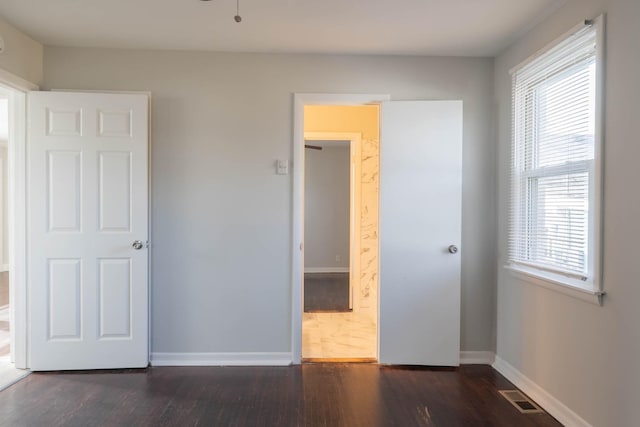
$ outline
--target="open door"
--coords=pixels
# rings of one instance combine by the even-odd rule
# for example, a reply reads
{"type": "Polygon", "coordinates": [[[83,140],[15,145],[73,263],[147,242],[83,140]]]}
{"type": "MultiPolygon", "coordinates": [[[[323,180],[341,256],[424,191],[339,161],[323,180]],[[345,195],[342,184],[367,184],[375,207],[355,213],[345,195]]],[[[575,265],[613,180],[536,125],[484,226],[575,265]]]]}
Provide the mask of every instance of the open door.
{"type": "Polygon", "coordinates": [[[461,200],[462,124],[462,101],[399,101],[382,103],[381,114],[380,215],[380,276],[379,361],[386,364],[448,366],[459,366],[460,338],[460,276],[461,200]]]}
{"type": "Polygon", "coordinates": [[[29,367],[33,370],[53,370],[146,367],[148,362],[148,97],[144,95],[44,92],[33,92],[28,95],[28,143],[27,147],[28,217],[27,259],[30,333],[29,346],[29,367]]]}

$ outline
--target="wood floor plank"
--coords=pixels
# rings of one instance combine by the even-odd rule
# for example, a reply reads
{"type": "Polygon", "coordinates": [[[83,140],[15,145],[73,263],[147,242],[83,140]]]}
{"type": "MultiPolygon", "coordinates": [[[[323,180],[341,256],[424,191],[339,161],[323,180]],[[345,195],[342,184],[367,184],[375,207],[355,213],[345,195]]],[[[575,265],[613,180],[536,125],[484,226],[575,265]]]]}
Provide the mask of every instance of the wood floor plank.
{"type": "Polygon", "coordinates": [[[560,426],[549,414],[521,414],[498,393],[498,389],[514,389],[513,385],[489,366],[464,366],[457,369],[413,369],[366,364],[327,363],[285,367],[164,367],[125,371],[65,373],[35,373],[0,393],[0,426],[293,426],[334,426],[364,427],[387,426],[522,426],[560,426]]]}

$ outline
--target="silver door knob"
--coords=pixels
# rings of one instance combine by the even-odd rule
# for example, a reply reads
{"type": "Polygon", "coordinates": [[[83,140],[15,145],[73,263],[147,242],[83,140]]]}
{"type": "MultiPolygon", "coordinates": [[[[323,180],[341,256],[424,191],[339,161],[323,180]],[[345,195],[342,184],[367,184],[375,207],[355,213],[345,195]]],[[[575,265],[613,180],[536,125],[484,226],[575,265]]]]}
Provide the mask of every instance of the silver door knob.
{"type": "Polygon", "coordinates": [[[139,240],[137,240],[133,242],[132,246],[135,250],[139,250],[143,248],[143,242],[139,240]]]}
{"type": "Polygon", "coordinates": [[[458,252],[458,249],[456,245],[450,245],[448,248],[448,252],[452,254],[454,254],[458,252]]]}

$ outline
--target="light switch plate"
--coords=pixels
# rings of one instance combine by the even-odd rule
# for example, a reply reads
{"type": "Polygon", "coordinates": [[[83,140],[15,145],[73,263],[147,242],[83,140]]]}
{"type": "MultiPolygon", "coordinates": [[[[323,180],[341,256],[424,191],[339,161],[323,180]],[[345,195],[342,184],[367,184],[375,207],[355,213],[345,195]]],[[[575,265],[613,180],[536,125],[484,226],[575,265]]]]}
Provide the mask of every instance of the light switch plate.
{"type": "Polygon", "coordinates": [[[288,173],[288,160],[278,160],[276,170],[277,168],[277,174],[280,175],[287,175],[288,173]]]}

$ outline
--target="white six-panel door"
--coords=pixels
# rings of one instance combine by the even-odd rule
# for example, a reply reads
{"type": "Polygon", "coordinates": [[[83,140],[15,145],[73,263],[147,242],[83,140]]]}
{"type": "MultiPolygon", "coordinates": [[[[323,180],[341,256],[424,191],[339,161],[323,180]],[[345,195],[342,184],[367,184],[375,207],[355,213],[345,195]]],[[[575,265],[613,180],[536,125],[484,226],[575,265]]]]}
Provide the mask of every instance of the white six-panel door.
{"type": "Polygon", "coordinates": [[[461,220],[462,101],[398,101],[382,103],[381,113],[380,218],[380,276],[379,359],[381,363],[418,365],[455,366],[459,365],[460,337],[460,252],[452,253],[460,244],[461,220]]]}
{"type": "Polygon", "coordinates": [[[148,213],[148,97],[144,95],[44,92],[31,92],[28,97],[28,143],[27,147],[28,179],[28,276],[30,336],[29,343],[29,365],[32,370],[96,369],[148,366],[148,213]],[[140,241],[139,250],[133,247],[134,241],[140,241]]]}

